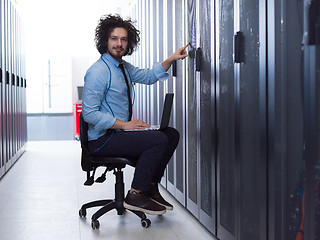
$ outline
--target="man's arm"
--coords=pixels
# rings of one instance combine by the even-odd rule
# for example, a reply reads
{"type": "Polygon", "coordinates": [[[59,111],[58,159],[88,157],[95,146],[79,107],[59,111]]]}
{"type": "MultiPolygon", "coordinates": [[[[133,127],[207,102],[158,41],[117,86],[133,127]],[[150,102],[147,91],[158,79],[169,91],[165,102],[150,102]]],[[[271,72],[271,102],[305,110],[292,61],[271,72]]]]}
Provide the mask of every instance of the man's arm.
{"type": "Polygon", "coordinates": [[[173,62],[177,60],[186,58],[188,55],[186,50],[184,50],[188,47],[189,43],[188,42],[185,46],[180,48],[164,61],[161,64],[165,71],[168,71],[173,62]]]}

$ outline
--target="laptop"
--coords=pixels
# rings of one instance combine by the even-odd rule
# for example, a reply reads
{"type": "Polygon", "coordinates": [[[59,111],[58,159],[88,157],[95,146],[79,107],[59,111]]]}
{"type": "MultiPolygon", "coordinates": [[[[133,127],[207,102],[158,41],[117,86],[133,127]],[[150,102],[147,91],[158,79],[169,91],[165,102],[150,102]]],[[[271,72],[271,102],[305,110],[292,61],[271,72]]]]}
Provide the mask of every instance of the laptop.
{"type": "Polygon", "coordinates": [[[165,97],[164,105],[163,108],[161,121],[160,125],[152,125],[148,128],[142,129],[138,129],[124,130],[127,131],[139,131],[158,130],[162,130],[168,127],[169,124],[172,107],[173,101],[174,93],[167,93],[165,97]]]}

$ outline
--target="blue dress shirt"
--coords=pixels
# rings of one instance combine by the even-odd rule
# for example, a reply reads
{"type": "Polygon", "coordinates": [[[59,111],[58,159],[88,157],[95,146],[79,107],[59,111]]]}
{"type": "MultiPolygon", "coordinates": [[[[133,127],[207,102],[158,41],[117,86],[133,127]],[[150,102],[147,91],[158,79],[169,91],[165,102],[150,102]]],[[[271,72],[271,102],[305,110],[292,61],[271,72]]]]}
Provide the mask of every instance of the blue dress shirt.
{"type": "Polygon", "coordinates": [[[106,130],[113,126],[116,120],[127,121],[129,114],[129,105],[127,94],[127,88],[123,74],[119,66],[120,63],[124,65],[127,78],[131,87],[130,91],[132,92],[132,83],[141,83],[150,85],[160,80],[164,81],[168,78],[168,74],[162,67],[161,63],[155,63],[152,69],[140,69],[125,61],[119,62],[106,53],[88,69],[84,78],[84,84],[82,106],[82,113],[85,121],[88,122],[89,127],[88,132],[88,139],[93,140],[97,139],[106,133],[106,130]]]}

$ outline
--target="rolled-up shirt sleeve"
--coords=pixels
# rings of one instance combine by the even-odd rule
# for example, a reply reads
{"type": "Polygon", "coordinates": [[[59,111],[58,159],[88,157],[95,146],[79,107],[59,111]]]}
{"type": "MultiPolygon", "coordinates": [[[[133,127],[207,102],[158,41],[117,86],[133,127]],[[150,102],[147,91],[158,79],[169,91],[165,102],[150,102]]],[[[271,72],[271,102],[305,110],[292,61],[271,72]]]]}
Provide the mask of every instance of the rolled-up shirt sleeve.
{"type": "Polygon", "coordinates": [[[161,64],[162,63],[157,62],[155,64],[154,62],[153,68],[152,68],[155,75],[158,80],[163,81],[167,80],[169,76],[169,75],[163,68],[161,64]]]}
{"type": "Polygon", "coordinates": [[[96,132],[104,132],[108,129],[113,126],[116,120],[114,116],[108,111],[104,111],[101,107],[102,102],[104,99],[106,90],[110,81],[108,81],[108,74],[105,73],[98,70],[93,69],[89,69],[86,74],[84,80],[83,100],[82,105],[82,111],[84,120],[89,123],[89,136],[90,134],[90,128],[94,128],[96,132]]]}

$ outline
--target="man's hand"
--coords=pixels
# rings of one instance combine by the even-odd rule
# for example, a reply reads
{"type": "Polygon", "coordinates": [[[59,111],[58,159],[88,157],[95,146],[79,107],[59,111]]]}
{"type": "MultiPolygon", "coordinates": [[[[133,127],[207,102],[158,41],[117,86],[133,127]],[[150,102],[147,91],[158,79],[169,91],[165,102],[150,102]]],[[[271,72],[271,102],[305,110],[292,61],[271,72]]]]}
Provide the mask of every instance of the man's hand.
{"type": "Polygon", "coordinates": [[[144,129],[150,127],[150,125],[138,119],[136,119],[131,121],[130,121],[125,124],[125,127],[122,129],[127,130],[140,129],[144,129]]]}
{"type": "Polygon", "coordinates": [[[182,47],[177,50],[168,58],[163,62],[162,63],[162,67],[163,67],[165,71],[169,71],[168,70],[173,62],[180,59],[185,59],[188,55],[186,49],[189,45],[189,43],[186,44],[186,45],[182,47]]]}
{"type": "Polygon", "coordinates": [[[111,128],[114,129],[135,130],[133,129],[144,129],[150,127],[150,125],[138,119],[136,119],[128,122],[117,120],[111,128]]]}

